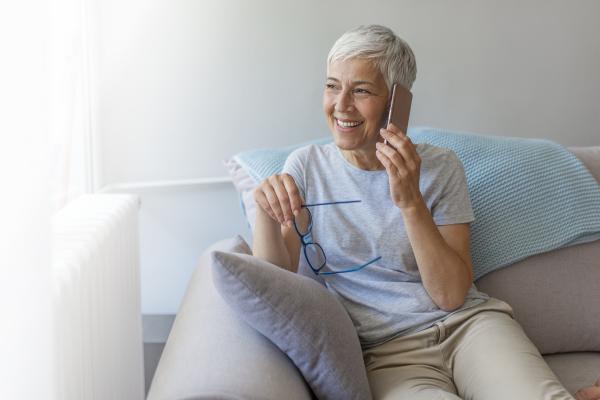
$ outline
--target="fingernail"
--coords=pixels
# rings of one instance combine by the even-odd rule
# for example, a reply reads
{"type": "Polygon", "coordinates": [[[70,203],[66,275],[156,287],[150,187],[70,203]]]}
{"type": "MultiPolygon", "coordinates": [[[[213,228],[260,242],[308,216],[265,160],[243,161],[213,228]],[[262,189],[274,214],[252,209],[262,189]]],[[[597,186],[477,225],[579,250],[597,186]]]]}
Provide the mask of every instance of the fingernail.
{"type": "Polygon", "coordinates": [[[298,216],[299,212],[300,211],[296,209],[295,211],[294,209],[294,216],[298,216]]]}

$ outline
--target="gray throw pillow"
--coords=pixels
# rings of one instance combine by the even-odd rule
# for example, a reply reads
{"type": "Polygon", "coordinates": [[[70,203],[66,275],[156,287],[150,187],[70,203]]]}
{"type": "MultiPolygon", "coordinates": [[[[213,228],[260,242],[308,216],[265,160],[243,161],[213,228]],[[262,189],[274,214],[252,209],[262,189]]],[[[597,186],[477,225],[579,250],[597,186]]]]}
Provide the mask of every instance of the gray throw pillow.
{"type": "Polygon", "coordinates": [[[251,255],[215,251],[211,253],[212,260],[213,282],[224,299],[242,319],[269,339],[291,359],[304,377],[318,399],[372,399],[358,337],[352,322],[340,302],[320,284],[311,279],[288,271],[251,255]]]}

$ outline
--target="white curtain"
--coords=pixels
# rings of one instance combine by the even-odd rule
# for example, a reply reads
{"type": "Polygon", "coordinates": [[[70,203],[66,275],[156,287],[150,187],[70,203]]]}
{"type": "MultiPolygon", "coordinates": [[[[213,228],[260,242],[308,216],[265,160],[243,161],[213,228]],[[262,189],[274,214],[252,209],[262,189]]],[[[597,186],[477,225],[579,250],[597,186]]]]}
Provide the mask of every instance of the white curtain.
{"type": "Polygon", "coordinates": [[[89,91],[89,74],[84,0],[49,1],[45,0],[20,0],[0,2],[0,355],[0,399],[56,399],[53,351],[52,280],[51,259],[51,216],[70,200],[93,189],[91,165],[91,106],[89,91]]]}
{"type": "Polygon", "coordinates": [[[55,399],[52,370],[52,333],[50,249],[50,197],[48,183],[49,163],[48,140],[49,124],[48,101],[49,73],[46,55],[49,30],[49,8],[47,3],[39,0],[25,0],[17,2],[2,2],[0,6],[0,115],[0,336],[0,399],[55,399]]]}
{"type": "Polygon", "coordinates": [[[51,74],[51,154],[52,165],[51,174],[52,209],[57,212],[69,202],[82,194],[94,192],[93,169],[92,109],[93,105],[91,93],[91,54],[89,44],[90,30],[88,14],[88,0],[52,0],[51,5],[51,33],[50,50],[51,74]]]}

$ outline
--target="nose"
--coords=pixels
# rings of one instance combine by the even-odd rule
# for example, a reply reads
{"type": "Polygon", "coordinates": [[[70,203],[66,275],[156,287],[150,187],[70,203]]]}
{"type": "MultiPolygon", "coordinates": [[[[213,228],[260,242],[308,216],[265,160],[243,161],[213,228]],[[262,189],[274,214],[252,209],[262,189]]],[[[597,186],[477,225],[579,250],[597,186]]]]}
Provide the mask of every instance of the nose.
{"type": "Polygon", "coordinates": [[[336,100],[335,109],[336,111],[340,112],[344,112],[350,110],[353,106],[353,99],[352,94],[350,90],[341,90],[337,96],[336,100]]]}

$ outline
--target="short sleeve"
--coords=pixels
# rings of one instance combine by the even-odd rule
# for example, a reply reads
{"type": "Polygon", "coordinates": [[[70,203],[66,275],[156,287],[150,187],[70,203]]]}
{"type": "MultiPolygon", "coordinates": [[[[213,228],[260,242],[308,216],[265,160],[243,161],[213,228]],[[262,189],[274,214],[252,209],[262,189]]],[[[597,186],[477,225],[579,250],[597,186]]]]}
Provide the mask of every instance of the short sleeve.
{"type": "Polygon", "coordinates": [[[445,172],[445,183],[438,200],[432,208],[432,216],[436,225],[445,225],[463,223],[468,223],[474,221],[474,214],[472,209],[466,177],[463,165],[457,155],[451,150],[446,158],[446,164],[443,169],[445,172]]]}
{"type": "Polygon", "coordinates": [[[282,173],[286,173],[292,176],[299,190],[301,196],[303,200],[306,199],[305,170],[305,165],[304,161],[306,156],[306,148],[299,148],[290,153],[287,158],[282,169],[282,173]]]}

